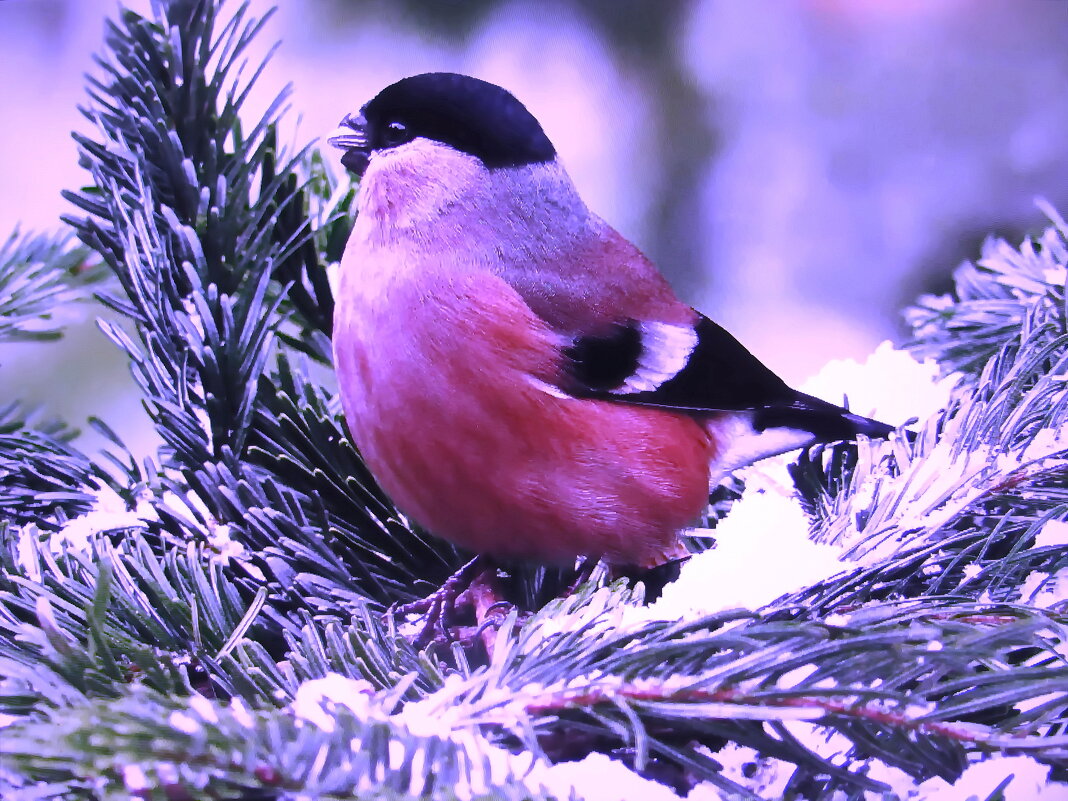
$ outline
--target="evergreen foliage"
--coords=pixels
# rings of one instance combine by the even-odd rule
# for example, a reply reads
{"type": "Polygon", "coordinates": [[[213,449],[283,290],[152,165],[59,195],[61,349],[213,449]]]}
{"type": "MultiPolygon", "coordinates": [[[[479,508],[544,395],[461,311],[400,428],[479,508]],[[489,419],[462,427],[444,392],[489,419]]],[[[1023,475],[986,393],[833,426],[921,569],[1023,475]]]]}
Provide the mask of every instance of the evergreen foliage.
{"type": "MultiPolygon", "coordinates": [[[[159,0],[148,18],[126,10],[109,28],[86,112],[97,134],[77,140],[92,185],[67,194],[79,213],[66,220],[81,240],[14,237],[0,252],[0,340],[56,335],[56,310],[99,284],[106,266],[105,302],[129,323],[101,325],[123,352],[164,447],[140,465],[113,436],[110,454],[82,455],[60,424],[31,425],[19,406],[0,409],[0,714],[0,794],[5,798],[541,798],[545,763],[605,752],[682,792],[706,780],[737,799],[762,797],[724,770],[723,749],[740,746],[795,767],[785,790],[794,799],[854,799],[885,790],[875,760],[914,777],[952,779],[981,755],[1026,754],[1063,776],[1068,759],[1068,618],[1063,607],[1036,602],[1068,567],[1068,546],[1042,537],[1047,523],[1068,520],[1068,441],[1059,437],[1068,411],[1067,225],[1050,209],[1050,230],[1017,248],[991,241],[979,262],[958,269],[956,296],[923,299],[909,312],[915,351],[960,377],[949,408],[915,426],[916,436],[813,449],[791,469],[819,540],[843,545],[856,567],[754,612],[735,610],[682,621],[655,620],[642,609],[642,590],[597,576],[569,597],[551,601],[568,577],[557,571],[515,569],[513,594],[530,617],[512,613],[496,633],[491,655],[460,643],[418,652],[384,609],[425,595],[468,558],[408,524],[378,488],[348,438],[330,383],[330,282],[352,221],[354,191],[310,148],[290,149],[277,142],[285,91],[250,126],[249,91],[265,64],[245,65],[263,23],[238,2],[159,0]],[[816,733],[845,744],[846,756],[832,760],[818,745],[816,733]]],[[[736,487],[719,495],[712,518],[726,514],[736,487]]]]}
{"type": "MultiPolygon", "coordinates": [[[[99,288],[109,274],[87,248],[77,244],[70,232],[54,236],[14,234],[0,248],[0,343],[54,340],[61,336],[63,324],[69,321],[70,305],[88,300],[94,289],[99,288]]],[[[80,490],[95,473],[91,462],[68,445],[76,433],[58,421],[43,420],[16,401],[0,406],[0,516],[19,523],[31,523],[43,513],[59,507],[73,513],[87,509],[88,496],[80,490]]]]}
{"type": "Polygon", "coordinates": [[[0,342],[36,341],[56,339],[61,335],[63,307],[91,296],[92,291],[107,275],[99,261],[90,261],[90,249],[76,244],[70,234],[50,236],[40,235],[20,235],[14,232],[0,248],[0,342]]]}

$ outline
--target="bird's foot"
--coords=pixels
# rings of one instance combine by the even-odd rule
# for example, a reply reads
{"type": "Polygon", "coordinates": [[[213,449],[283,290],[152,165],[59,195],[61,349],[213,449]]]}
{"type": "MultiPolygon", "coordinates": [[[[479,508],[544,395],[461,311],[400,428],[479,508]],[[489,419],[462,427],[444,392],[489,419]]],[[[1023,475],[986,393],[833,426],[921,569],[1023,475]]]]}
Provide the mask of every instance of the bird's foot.
{"type": "Polygon", "coordinates": [[[482,557],[475,557],[449,577],[439,589],[426,597],[413,602],[392,608],[388,614],[392,614],[394,618],[415,614],[423,615],[422,625],[412,641],[414,647],[421,651],[437,638],[450,641],[449,628],[455,625],[457,599],[483,569],[482,557]]]}
{"type": "Polygon", "coordinates": [[[487,570],[477,574],[459,601],[470,607],[474,615],[475,625],[456,630],[457,639],[467,646],[472,646],[480,640],[488,658],[492,661],[497,631],[515,608],[514,604],[502,599],[495,571],[487,570]]]}
{"type": "Polygon", "coordinates": [[[488,654],[492,655],[494,634],[513,608],[512,604],[502,600],[497,584],[495,566],[483,557],[475,557],[447,579],[441,588],[427,597],[392,609],[391,613],[395,618],[414,614],[423,615],[420,627],[411,642],[418,651],[424,649],[433,643],[447,644],[455,641],[472,645],[477,639],[481,640],[488,654]]]}

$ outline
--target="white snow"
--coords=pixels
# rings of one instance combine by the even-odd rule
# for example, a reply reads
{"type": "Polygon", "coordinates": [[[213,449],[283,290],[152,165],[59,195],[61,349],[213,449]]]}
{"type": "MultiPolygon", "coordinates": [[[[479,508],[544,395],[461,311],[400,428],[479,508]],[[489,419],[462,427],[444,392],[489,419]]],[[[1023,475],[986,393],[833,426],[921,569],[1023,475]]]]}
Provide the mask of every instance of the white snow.
{"type": "Polygon", "coordinates": [[[255,724],[249,708],[240,697],[234,696],[231,701],[230,708],[235,720],[243,727],[251,729],[255,724]]]}
{"type": "Polygon", "coordinates": [[[1068,278],[1068,269],[1063,266],[1047,267],[1043,272],[1043,277],[1045,281],[1051,285],[1064,287],[1068,278]]]}
{"type": "MultiPolygon", "coordinates": [[[[754,749],[733,743],[729,743],[712,756],[722,764],[724,777],[765,798],[782,798],[786,785],[797,766],[774,758],[760,757],[754,749]]],[[[707,796],[707,790],[715,791],[712,785],[706,784],[695,789],[689,796],[692,801],[700,797],[719,798],[715,795],[707,796]]]]}
{"type": "Polygon", "coordinates": [[[873,497],[876,484],[883,495],[882,508],[888,508],[887,494],[896,496],[893,519],[868,519],[861,529],[854,524],[855,516],[846,509],[839,509],[830,536],[844,547],[843,553],[861,564],[874,564],[891,557],[908,544],[921,542],[980,498],[1015,478],[1038,471],[1068,466],[1068,461],[1057,455],[1068,443],[1061,431],[1041,430],[1022,452],[1006,452],[983,446],[967,453],[956,453],[954,441],[968,421],[959,415],[946,424],[944,436],[928,450],[924,458],[900,464],[896,467],[867,457],[864,443],[860,449],[862,463],[873,462],[870,470],[854,474],[853,494],[846,500],[852,511],[866,509],[866,498],[873,497]]]}
{"type": "Polygon", "coordinates": [[[1033,547],[1037,548],[1048,547],[1061,547],[1068,546],[1068,521],[1050,520],[1045,524],[1040,532],[1037,536],[1033,547]]]}
{"type": "MultiPolygon", "coordinates": [[[[156,512],[146,498],[138,497],[133,510],[128,509],[126,502],[112,489],[104,484],[90,490],[94,500],[88,512],[66,520],[57,531],[45,533],[37,525],[29,524],[19,528],[16,550],[17,562],[31,580],[40,581],[41,575],[38,558],[48,560],[67,551],[87,552],[98,535],[112,531],[144,528],[147,521],[158,520],[156,512]]],[[[61,576],[62,571],[56,569],[53,573],[61,576]]]]}
{"type": "Polygon", "coordinates": [[[1004,801],[1068,801],[1068,784],[1048,781],[1049,768],[1026,756],[1001,757],[994,756],[970,766],[956,782],[951,785],[938,777],[919,784],[920,800],[925,801],[970,801],[987,798],[996,787],[1009,776],[1014,776],[1003,792],[1004,801]]]}
{"type": "MultiPolygon", "coordinates": [[[[515,754],[491,744],[472,727],[467,725],[460,713],[448,714],[451,703],[437,703],[460,683],[458,676],[452,677],[451,685],[422,702],[410,703],[399,713],[388,718],[375,702],[373,686],[368,682],[331,673],[322,678],[304,682],[297,690],[291,709],[298,719],[305,720],[326,732],[334,731],[335,722],[332,712],[337,707],[346,708],[363,721],[383,721],[389,719],[420,737],[434,737],[450,741],[472,756],[467,783],[451,787],[459,800],[486,794],[490,788],[513,777],[525,778],[532,785],[549,767],[528,752],[515,754]]],[[[406,754],[401,743],[395,740],[388,745],[390,766],[399,768],[406,754]]],[[[363,741],[355,738],[350,745],[355,752],[363,749],[363,741]]],[[[419,775],[413,770],[413,780],[419,775]]]]}
{"type": "Polygon", "coordinates": [[[925,419],[943,409],[949,403],[951,391],[958,379],[954,376],[939,379],[939,368],[934,360],[917,361],[906,351],[895,349],[891,341],[885,341],[862,363],[849,359],[831,361],[813,377],[802,383],[800,390],[837,404],[847,397],[850,410],[858,414],[878,419],[891,425],[901,425],[911,418],[925,419]]]}
{"type": "Polygon", "coordinates": [[[111,487],[101,486],[94,493],[93,507],[88,512],[68,520],[50,539],[50,546],[53,553],[58,553],[64,550],[72,549],[80,551],[88,551],[93,537],[101,533],[132,528],[144,528],[146,520],[157,520],[154,510],[146,500],[139,499],[133,510],[127,509],[127,503],[111,487]]]}
{"type": "MultiPolygon", "coordinates": [[[[820,757],[841,766],[848,765],[854,770],[864,769],[869,777],[891,787],[889,794],[869,792],[865,794],[866,801],[909,800],[921,801],[914,781],[903,771],[876,760],[852,761],[847,757],[852,744],[848,739],[832,730],[806,722],[788,722],[785,726],[795,738],[820,757]]],[[[796,769],[794,764],[772,758],[759,758],[755,750],[731,743],[711,756],[724,765],[724,775],[763,798],[777,799],[782,796],[786,784],[796,769]]],[[[720,799],[717,795],[706,795],[702,790],[712,790],[708,784],[695,788],[688,801],[695,801],[699,798],[720,799]]]]}
{"type": "Polygon", "coordinates": [[[1062,568],[1053,574],[1035,571],[1028,574],[1019,590],[1019,600],[1024,603],[1043,608],[1049,608],[1068,600],[1068,568],[1062,568]]]}
{"type": "Polygon", "coordinates": [[[216,524],[213,518],[209,518],[207,534],[207,544],[213,552],[212,561],[226,562],[232,560],[242,563],[244,569],[255,578],[262,580],[266,578],[261,569],[250,561],[250,556],[244,544],[238,540],[231,539],[232,527],[228,524],[216,524]]]}
{"type": "Polygon", "coordinates": [[[140,794],[149,789],[150,784],[146,775],[140,766],[136,765],[126,765],[122,767],[122,776],[125,789],[134,794],[140,794]]]}
{"type": "Polygon", "coordinates": [[[368,681],[351,679],[335,673],[329,673],[324,678],[307,681],[300,685],[291,706],[294,715],[299,719],[306,720],[326,732],[332,732],[335,727],[334,718],[328,711],[331,706],[345,707],[359,718],[366,719],[371,711],[371,697],[374,693],[374,687],[368,681]]]}
{"type": "Polygon", "coordinates": [[[189,491],[182,496],[170,491],[165,491],[162,495],[162,505],[199,527],[204,533],[208,546],[212,552],[213,561],[225,562],[231,559],[242,563],[243,567],[254,579],[265,580],[262,570],[249,560],[249,553],[242,542],[232,539],[232,526],[228,524],[220,524],[211,513],[205,503],[195,492],[189,491]]]}
{"type": "Polygon", "coordinates": [[[650,612],[665,619],[681,619],[733,608],[758,609],[786,593],[797,590],[841,572],[849,566],[839,561],[839,549],[815,543],[809,538],[809,522],[797,501],[770,491],[748,491],[713,532],[716,542],[715,548],[694,556],[682,567],[679,579],[665,588],[662,597],[652,605],[650,612]]]}
{"type": "MultiPolygon", "coordinates": [[[[1020,587],[1018,597],[1021,602],[1044,608],[1049,608],[1065,602],[1068,598],[1068,568],[1060,568],[1054,574],[1038,571],[1029,573],[1020,587]]],[[[1057,520],[1047,521],[1036,537],[1033,548],[1065,548],[1068,544],[1068,522],[1057,520]]]]}
{"type": "Polygon", "coordinates": [[[177,730],[189,735],[197,734],[201,729],[201,722],[188,713],[181,711],[173,711],[169,716],[168,721],[170,726],[177,730]]]}
{"type": "Polygon", "coordinates": [[[207,698],[199,694],[195,693],[189,698],[189,706],[195,712],[205,721],[211,723],[217,723],[219,719],[215,705],[207,698]]]}
{"type": "MultiPolygon", "coordinates": [[[[738,607],[757,609],[784,595],[828,578],[856,566],[842,557],[847,543],[819,544],[810,539],[810,522],[793,495],[792,482],[785,468],[797,455],[792,453],[757,463],[739,473],[746,484],[745,494],[709,534],[717,542],[714,548],[691,558],[682,568],[680,578],[665,589],[662,597],[647,610],[650,616],[671,620],[738,607]]],[[[919,362],[906,352],[895,350],[890,342],[884,342],[862,363],[847,359],[832,362],[802,386],[803,391],[839,403],[847,394],[852,411],[897,425],[913,418],[925,419],[940,411],[949,401],[955,377],[940,379],[934,361],[919,362]]]]}
{"type": "Polygon", "coordinates": [[[592,753],[580,761],[558,763],[538,773],[537,777],[538,783],[560,798],[569,798],[573,789],[585,801],[634,801],[638,799],[645,801],[678,801],[678,796],[665,785],[643,778],[619,762],[599,753],[592,753]]]}
{"type": "Polygon", "coordinates": [[[1019,701],[1014,704],[1015,709],[1021,712],[1025,712],[1050,702],[1063,702],[1067,703],[1064,692],[1058,692],[1054,691],[1023,700],[1019,701]]]}
{"type": "Polygon", "coordinates": [[[542,775],[549,767],[544,762],[540,762],[531,754],[527,752],[515,754],[491,744],[471,730],[459,730],[451,739],[463,747],[467,753],[478,755],[482,759],[473,759],[468,783],[464,785],[457,785],[451,788],[460,800],[481,796],[488,795],[493,785],[505,782],[510,777],[524,779],[528,786],[537,786],[542,775]]]}

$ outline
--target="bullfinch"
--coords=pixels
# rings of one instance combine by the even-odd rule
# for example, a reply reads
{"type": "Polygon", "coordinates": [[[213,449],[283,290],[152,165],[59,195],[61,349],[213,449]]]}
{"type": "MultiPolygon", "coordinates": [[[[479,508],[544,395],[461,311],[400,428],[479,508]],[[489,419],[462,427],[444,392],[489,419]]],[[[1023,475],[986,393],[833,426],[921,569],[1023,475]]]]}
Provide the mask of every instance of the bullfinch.
{"type": "Polygon", "coordinates": [[[328,142],[342,150],[341,163],[360,179],[357,216],[340,266],[332,347],[347,426],[366,464],[400,510],[427,530],[471,551],[496,558],[573,564],[577,556],[600,557],[616,567],[653,566],[676,554],[678,533],[693,524],[708,503],[709,487],[731,470],[768,456],[815,443],[890,434],[891,427],[790,388],[723,328],[680,301],[652,262],[584,204],[537,119],[508,90],[463,74],[433,73],[410,76],[387,87],[344,121],[328,142]]]}

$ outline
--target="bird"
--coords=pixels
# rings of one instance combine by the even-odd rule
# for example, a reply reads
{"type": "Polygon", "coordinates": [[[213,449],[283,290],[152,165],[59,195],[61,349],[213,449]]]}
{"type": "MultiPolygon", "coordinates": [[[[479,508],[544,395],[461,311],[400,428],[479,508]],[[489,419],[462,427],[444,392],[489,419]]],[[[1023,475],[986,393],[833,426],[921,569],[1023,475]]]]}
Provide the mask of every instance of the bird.
{"type": "Polygon", "coordinates": [[[340,163],[359,180],[356,215],[339,268],[332,343],[342,408],[352,440],[376,480],[402,513],[439,538],[492,559],[564,565],[588,557],[621,567],[652,567],[679,554],[679,537],[706,509],[711,486],[736,469],[766,457],[818,443],[890,436],[892,427],[791,388],[726,330],[679,299],[655,265],[635,246],[585,205],[539,121],[511,92],[468,75],[434,72],[402,78],[344,117],[328,143],[341,150],[340,163]]]}

